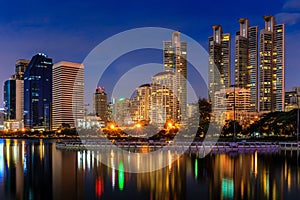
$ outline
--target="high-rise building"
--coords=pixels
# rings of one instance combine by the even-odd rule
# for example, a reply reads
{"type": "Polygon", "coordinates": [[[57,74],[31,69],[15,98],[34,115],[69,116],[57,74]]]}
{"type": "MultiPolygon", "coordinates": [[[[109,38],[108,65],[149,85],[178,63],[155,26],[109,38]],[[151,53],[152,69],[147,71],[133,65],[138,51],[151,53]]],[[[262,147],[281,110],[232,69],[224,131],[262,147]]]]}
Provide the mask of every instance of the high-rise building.
{"type": "Polygon", "coordinates": [[[98,87],[97,86],[96,91],[94,94],[94,114],[96,114],[96,116],[100,117],[102,121],[107,122],[108,109],[107,104],[107,95],[104,90],[104,87],[98,87]]]}
{"type": "Polygon", "coordinates": [[[143,84],[136,89],[136,93],[131,102],[131,117],[133,120],[134,121],[138,122],[142,121],[145,122],[149,122],[150,117],[149,119],[150,100],[150,84],[143,84]]]}
{"type": "Polygon", "coordinates": [[[171,88],[173,87],[175,79],[173,73],[169,71],[165,72],[161,72],[157,74],[152,77],[151,85],[150,108],[149,113],[150,123],[159,125],[163,125],[169,120],[173,121],[177,123],[180,122],[180,107],[179,98],[176,96],[171,88]]]}
{"type": "Polygon", "coordinates": [[[32,58],[25,72],[24,77],[24,124],[26,128],[35,129],[46,130],[50,130],[51,120],[51,115],[52,93],[52,59],[47,57],[45,54],[39,53],[32,58]]]}
{"type": "Polygon", "coordinates": [[[20,80],[24,80],[24,74],[28,65],[30,61],[31,60],[22,59],[20,59],[16,61],[15,68],[15,73],[12,77],[12,78],[20,80]]]}
{"type": "Polygon", "coordinates": [[[52,130],[56,130],[63,124],[68,124],[72,127],[76,127],[77,121],[83,119],[84,115],[84,68],[83,64],[71,62],[62,61],[53,65],[53,71],[52,102],[52,130]]]}
{"type": "Polygon", "coordinates": [[[6,123],[10,123],[13,122],[20,125],[21,126],[16,127],[14,127],[18,129],[23,128],[24,112],[24,80],[23,82],[24,77],[24,73],[29,63],[29,60],[21,59],[20,59],[16,61],[15,70],[15,74],[11,76],[11,78],[5,82],[4,87],[4,95],[5,111],[6,115],[5,117],[6,123]]]}
{"type": "Polygon", "coordinates": [[[222,27],[218,25],[214,26],[213,27],[213,36],[212,36],[208,38],[209,42],[209,97],[211,102],[214,102],[214,93],[222,89],[229,88],[230,86],[230,65],[231,61],[230,56],[230,35],[229,33],[223,34],[222,27]]]}
{"type": "Polygon", "coordinates": [[[10,80],[5,81],[4,86],[4,106],[6,115],[5,118],[7,121],[14,120],[18,121],[22,121],[23,117],[23,102],[22,104],[23,99],[21,90],[23,89],[23,81],[21,80],[10,79],[10,80]]]}
{"type": "Polygon", "coordinates": [[[240,29],[237,33],[235,39],[235,86],[241,88],[250,89],[250,110],[254,112],[258,110],[258,58],[257,60],[258,54],[258,30],[257,26],[249,27],[249,20],[245,18],[242,18],[239,20],[240,24],[240,29]]]}
{"type": "Polygon", "coordinates": [[[130,115],[130,100],[126,98],[120,98],[116,100],[113,99],[113,112],[112,114],[114,122],[119,126],[124,126],[132,124],[133,122],[130,115]]]}
{"type": "Polygon", "coordinates": [[[172,92],[178,97],[180,104],[180,120],[184,121],[186,117],[187,101],[187,43],[180,40],[180,32],[177,32],[177,31],[172,33],[172,40],[170,41],[164,41],[164,54],[163,58],[164,70],[166,72],[170,72],[174,73],[174,77],[175,81],[173,83],[172,92]]]}
{"type": "Polygon", "coordinates": [[[276,24],[274,16],[264,16],[265,23],[265,27],[260,33],[260,111],[265,112],[280,111],[284,111],[284,106],[285,68],[285,28],[284,24],[276,24]]]}

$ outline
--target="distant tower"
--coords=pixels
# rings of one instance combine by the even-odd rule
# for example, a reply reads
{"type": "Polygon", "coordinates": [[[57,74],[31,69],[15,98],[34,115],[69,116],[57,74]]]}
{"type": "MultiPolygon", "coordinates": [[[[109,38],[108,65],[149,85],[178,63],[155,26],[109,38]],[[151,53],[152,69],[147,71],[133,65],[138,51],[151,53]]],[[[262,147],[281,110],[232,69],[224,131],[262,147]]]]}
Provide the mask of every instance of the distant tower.
{"type": "Polygon", "coordinates": [[[208,38],[209,42],[209,97],[211,102],[214,102],[214,93],[221,90],[222,89],[231,87],[230,86],[230,61],[231,63],[230,54],[230,35],[229,33],[223,34],[222,29],[222,27],[218,25],[214,25],[216,26],[213,26],[213,36],[212,36],[208,38]]]}
{"type": "Polygon", "coordinates": [[[50,130],[51,120],[51,110],[50,112],[52,101],[52,59],[47,57],[45,54],[39,53],[32,58],[25,72],[24,77],[24,113],[25,117],[24,122],[26,128],[37,129],[50,130]]]}
{"type": "Polygon", "coordinates": [[[274,16],[264,16],[265,24],[265,28],[261,30],[260,35],[260,111],[265,112],[284,111],[285,77],[285,28],[284,24],[276,24],[274,16]]]}
{"type": "Polygon", "coordinates": [[[258,30],[257,26],[249,27],[249,22],[247,18],[242,18],[239,20],[240,24],[240,29],[237,33],[235,39],[235,87],[250,89],[250,110],[254,112],[258,110],[258,58],[257,60],[258,54],[258,30]]]}
{"type": "Polygon", "coordinates": [[[98,87],[97,86],[96,91],[94,94],[94,113],[104,121],[107,122],[108,118],[108,112],[107,99],[107,95],[104,90],[104,87],[98,87]]]}
{"type": "Polygon", "coordinates": [[[170,72],[174,73],[175,77],[174,76],[175,80],[173,84],[172,91],[178,98],[180,103],[180,120],[184,120],[186,118],[187,104],[187,43],[180,40],[180,32],[177,32],[177,31],[172,33],[172,40],[170,41],[164,41],[164,54],[163,58],[164,70],[166,72],[170,72]]]}
{"type": "Polygon", "coordinates": [[[120,126],[132,124],[132,121],[130,115],[130,100],[126,98],[119,98],[118,100],[114,101],[113,110],[113,119],[118,126],[120,126]]]}
{"type": "Polygon", "coordinates": [[[63,61],[53,65],[53,78],[52,95],[53,103],[52,110],[52,130],[58,129],[63,123],[68,124],[72,127],[76,127],[77,120],[83,119],[84,115],[84,68],[83,64],[63,61]]]}
{"type": "Polygon", "coordinates": [[[30,61],[31,60],[22,59],[20,59],[16,61],[15,68],[15,73],[14,78],[20,80],[24,80],[24,74],[28,65],[30,61]]]}

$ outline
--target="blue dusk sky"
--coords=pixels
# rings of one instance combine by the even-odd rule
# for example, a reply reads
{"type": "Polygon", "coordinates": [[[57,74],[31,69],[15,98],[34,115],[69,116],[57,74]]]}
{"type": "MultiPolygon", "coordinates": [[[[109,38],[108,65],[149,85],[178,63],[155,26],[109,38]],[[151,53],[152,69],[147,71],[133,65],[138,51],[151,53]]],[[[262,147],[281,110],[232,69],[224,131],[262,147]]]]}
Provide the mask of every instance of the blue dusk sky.
{"type": "MultiPolygon", "coordinates": [[[[59,1],[55,0],[33,1],[13,1],[1,0],[0,9],[0,99],[3,100],[3,84],[14,72],[15,60],[22,58],[29,59],[38,52],[43,52],[53,59],[54,63],[63,60],[81,63],[93,48],[106,39],[120,32],[139,27],[162,27],[180,31],[194,39],[207,49],[208,43],[208,38],[212,33],[212,25],[219,24],[223,26],[223,31],[231,33],[232,39],[239,27],[238,18],[245,17],[250,20],[250,25],[258,25],[261,30],[264,25],[263,15],[275,15],[277,23],[286,23],[286,89],[290,89],[295,86],[300,86],[299,74],[300,52],[300,0],[273,0],[229,1],[217,0],[213,1],[201,0],[187,1],[151,0],[145,1],[127,0],[93,1],[89,0],[85,1],[71,0],[59,1]]],[[[129,55],[127,59],[120,59],[117,63],[119,67],[131,66],[131,58],[135,64],[143,64],[142,60],[138,63],[135,58],[139,60],[142,56],[133,57],[129,55]]],[[[162,60],[161,53],[155,51],[144,55],[153,55],[157,63],[162,60]]],[[[144,63],[150,62],[148,57],[144,63]]],[[[232,59],[232,70],[234,64],[232,59]]]]}

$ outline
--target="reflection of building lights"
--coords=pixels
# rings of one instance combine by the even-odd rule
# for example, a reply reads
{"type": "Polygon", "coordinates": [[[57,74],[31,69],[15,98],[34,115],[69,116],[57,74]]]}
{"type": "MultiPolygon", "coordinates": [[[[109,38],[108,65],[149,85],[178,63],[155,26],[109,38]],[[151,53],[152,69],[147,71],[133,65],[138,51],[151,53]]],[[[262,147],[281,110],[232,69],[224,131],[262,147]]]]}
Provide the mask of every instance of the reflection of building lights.
{"type": "Polygon", "coordinates": [[[269,176],[268,171],[267,173],[265,169],[263,172],[263,184],[264,194],[265,194],[267,199],[269,199],[269,176]]]}
{"type": "Polygon", "coordinates": [[[14,140],[13,152],[13,156],[12,161],[13,159],[16,164],[17,161],[18,154],[17,149],[18,141],[16,140],[14,140]]]}
{"type": "Polygon", "coordinates": [[[10,168],[10,140],[8,139],[6,139],[6,155],[7,163],[7,167],[10,168]]]}
{"type": "Polygon", "coordinates": [[[114,190],[115,186],[115,168],[112,168],[112,187],[114,190]]]}
{"type": "Polygon", "coordinates": [[[91,166],[90,164],[92,163],[90,163],[91,161],[91,155],[90,151],[87,151],[87,166],[89,171],[91,166]]]}
{"type": "Polygon", "coordinates": [[[199,178],[198,177],[198,160],[196,157],[195,162],[195,179],[199,178]]]}
{"type": "Polygon", "coordinates": [[[223,178],[222,181],[222,197],[224,197],[226,199],[233,199],[234,195],[234,181],[231,179],[227,179],[223,178]]]}
{"type": "Polygon", "coordinates": [[[84,153],[83,151],[82,156],[83,170],[85,170],[86,161],[85,152],[84,153]]]}
{"type": "Polygon", "coordinates": [[[244,182],[242,178],[241,183],[241,198],[244,199],[244,182]]]}
{"type": "Polygon", "coordinates": [[[168,164],[170,170],[172,167],[172,156],[170,150],[168,150],[168,164]]]}
{"type": "Polygon", "coordinates": [[[25,142],[26,141],[22,140],[22,162],[24,173],[25,175],[27,171],[27,169],[26,165],[27,165],[25,154],[25,142]]]}
{"type": "Polygon", "coordinates": [[[44,145],[42,139],[40,139],[39,150],[40,160],[42,160],[44,156],[44,145]]]}
{"type": "Polygon", "coordinates": [[[0,181],[2,184],[2,180],[4,176],[4,165],[3,150],[4,147],[3,140],[0,140],[0,181]]]}
{"type": "Polygon", "coordinates": [[[124,188],[124,184],[125,180],[123,179],[125,179],[124,174],[124,167],[122,162],[120,162],[119,166],[118,181],[119,185],[119,189],[122,191],[124,188]]]}
{"type": "Polygon", "coordinates": [[[289,193],[291,190],[291,177],[290,168],[288,168],[287,182],[288,190],[289,193]]]}
{"type": "Polygon", "coordinates": [[[100,198],[104,191],[104,184],[101,178],[99,176],[96,180],[95,189],[97,198],[100,198]]]}
{"type": "Polygon", "coordinates": [[[255,165],[254,172],[256,178],[257,172],[257,152],[255,152],[254,163],[254,167],[255,165]]]}
{"type": "Polygon", "coordinates": [[[81,166],[82,162],[82,158],[81,153],[79,150],[77,153],[77,168],[80,169],[81,169],[81,168],[82,164],[81,166]]]}
{"type": "Polygon", "coordinates": [[[272,193],[273,198],[276,197],[277,197],[276,190],[276,182],[274,179],[273,184],[273,189],[272,187],[273,195],[272,193]]]}

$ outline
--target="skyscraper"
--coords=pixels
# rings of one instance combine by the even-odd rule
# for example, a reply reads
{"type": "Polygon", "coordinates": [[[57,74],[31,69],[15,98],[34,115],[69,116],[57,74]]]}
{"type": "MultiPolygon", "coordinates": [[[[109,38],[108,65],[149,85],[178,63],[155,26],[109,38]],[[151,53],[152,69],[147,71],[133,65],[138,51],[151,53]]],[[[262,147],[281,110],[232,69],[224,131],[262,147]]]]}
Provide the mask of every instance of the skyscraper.
{"type": "Polygon", "coordinates": [[[24,80],[23,82],[24,77],[24,73],[29,63],[29,60],[21,59],[20,59],[16,61],[15,70],[15,74],[11,76],[11,78],[5,82],[4,87],[4,98],[6,118],[7,123],[11,122],[9,121],[15,121],[22,125],[18,128],[23,128],[24,112],[24,80]]]}
{"type": "Polygon", "coordinates": [[[164,54],[163,58],[164,70],[166,72],[170,72],[174,73],[175,77],[174,78],[175,80],[173,84],[174,84],[172,88],[174,94],[178,97],[180,104],[180,120],[184,120],[186,118],[187,100],[187,47],[187,43],[180,40],[180,32],[177,32],[177,31],[172,33],[172,40],[170,41],[164,41],[164,54]]]}
{"type": "Polygon", "coordinates": [[[230,35],[229,33],[223,34],[222,27],[218,25],[214,26],[213,27],[213,36],[212,36],[208,38],[209,42],[209,97],[211,102],[214,102],[214,94],[215,92],[221,90],[219,89],[229,88],[230,86],[230,65],[231,61],[230,56],[230,35]]]}
{"type": "Polygon", "coordinates": [[[171,88],[173,87],[175,80],[176,82],[175,76],[172,72],[168,71],[166,72],[161,72],[157,74],[152,77],[151,86],[150,106],[149,115],[150,120],[152,124],[163,125],[169,120],[173,121],[177,123],[180,122],[180,105],[179,98],[176,96],[171,88]]]}
{"type": "Polygon", "coordinates": [[[257,26],[249,27],[249,20],[245,18],[242,18],[239,20],[240,24],[240,29],[237,33],[235,39],[235,87],[245,88],[246,89],[250,89],[250,111],[258,112],[258,58],[257,60],[258,54],[258,30],[257,26]]]}
{"type": "Polygon", "coordinates": [[[51,124],[50,122],[51,112],[50,112],[52,100],[52,59],[47,57],[45,54],[39,53],[32,58],[25,72],[24,77],[24,116],[25,114],[24,124],[26,128],[34,129],[49,130],[51,124]]]}
{"type": "Polygon", "coordinates": [[[265,27],[260,33],[260,111],[266,112],[279,111],[284,111],[284,98],[285,76],[285,50],[284,52],[285,44],[285,28],[284,24],[276,24],[274,16],[264,16],[265,23],[265,27]]]}
{"type": "Polygon", "coordinates": [[[75,127],[77,120],[83,119],[84,113],[84,68],[83,64],[63,61],[53,65],[53,76],[52,97],[53,101],[52,112],[52,130],[58,129],[63,123],[68,124],[72,127],[75,127]]]}
{"type": "Polygon", "coordinates": [[[107,122],[107,118],[108,113],[107,106],[107,94],[105,92],[103,87],[98,87],[97,86],[96,91],[94,94],[94,113],[99,117],[105,122],[107,122]]]}

